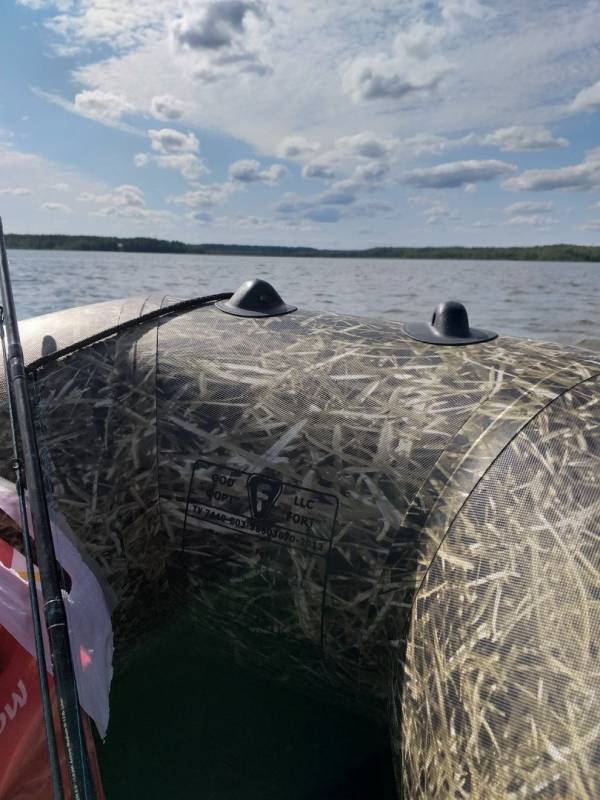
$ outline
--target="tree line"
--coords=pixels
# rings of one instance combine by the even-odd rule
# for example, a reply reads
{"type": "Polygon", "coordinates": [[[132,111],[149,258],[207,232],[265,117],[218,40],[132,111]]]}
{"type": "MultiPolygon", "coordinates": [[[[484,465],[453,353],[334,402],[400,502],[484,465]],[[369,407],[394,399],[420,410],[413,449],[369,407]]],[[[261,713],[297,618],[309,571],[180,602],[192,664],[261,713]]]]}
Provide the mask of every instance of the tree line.
{"type": "Polygon", "coordinates": [[[175,240],[164,240],[146,237],[123,238],[102,236],[25,234],[7,234],[6,239],[8,248],[17,249],[130,252],[208,255],[234,255],[348,258],[494,260],[551,261],[575,261],[600,262],[600,246],[561,244],[519,247],[377,247],[362,249],[333,250],[305,247],[217,244],[188,244],[175,240]]]}

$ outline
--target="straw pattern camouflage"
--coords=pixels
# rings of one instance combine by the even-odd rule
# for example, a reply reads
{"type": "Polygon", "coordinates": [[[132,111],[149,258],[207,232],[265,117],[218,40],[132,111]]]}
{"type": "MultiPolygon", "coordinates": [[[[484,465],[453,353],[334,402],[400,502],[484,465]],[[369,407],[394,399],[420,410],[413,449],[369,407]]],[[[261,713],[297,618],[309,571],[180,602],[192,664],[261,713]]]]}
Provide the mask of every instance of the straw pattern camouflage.
{"type": "Polygon", "coordinates": [[[600,796],[600,739],[598,685],[598,642],[600,635],[600,506],[598,484],[600,472],[600,382],[597,378],[579,384],[538,414],[501,454],[472,493],[448,531],[422,583],[412,613],[405,670],[398,670],[401,714],[395,745],[403,755],[401,775],[409,798],[592,798],[600,796]]]}
{"type": "MultiPolygon", "coordinates": [[[[35,390],[46,468],[57,504],[118,599],[114,626],[121,642],[138,640],[173,602],[186,609],[198,635],[277,677],[381,715],[391,700],[393,734],[407,798],[483,797],[483,785],[495,786],[496,797],[527,796],[550,779],[547,738],[564,759],[600,722],[597,700],[588,698],[588,718],[568,734],[551,728],[551,713],[539,720],[540,709],[571,681],[557,678],[549,658],[540,659],[543,682],[538,706],[513,703],[538,732],[527,737],[511,723],[489,722],[483,699],[492,679],[481,665],[482,684],[469,682],[476,673],[447,671],[460,637],[470,643],[482,624],[500,626],[500,611],[491,599],[516,548],[516,532],[535,518],[537,498],[525,495],[530,478],[546,469],[548,495],[565,487],[552,513],[564,515],[564,536],[587,557],[577,567],[588,571],[598,557],[579,545],[577,486],[595,472],[592,440],[599,413],[592,378],[600,372],[600,359],[574,348],[506,338],[462,348],[434,347],[407,338],[399,324],[306,311],[262,320],[231,317],[209,306],[147,324],[96,343],[35,371],[35,390]],[[542,454],[545,432],[517,478],[509,460],[522,458],[542,421],[552,426],[553,453],[542,454]],[[467,517],[478,496],[490,507],[483,518],[467,517]],[[504,552],[488,553],[490,536],[504,540],[504,552]],[[505,497],[514,489],[515,515],[505,497]],[[505,755],[491,766],[497,746],[505,755]],[[470,520],[462,536],[461,520],[470,520]]],[[[30,320],[22,335],[34,359],[44,335],[54,335],[59,347],[106,325],[107,308],[100,306],[40,321],[30,320]]],[[[519,681],[522,635],[515,644],[507,637],[490,648],[505,692],[519,681]],[[513,656],[502,667],[506,641],[513,656]]],[[[581,766],[560,773],[571,794],[546,796],[594,797],[581,792],[592,771],[593,740],[577,753],[581,766]]],[[[538,547],[538,573],[526,572],[505,596],[533,610],[546,550],[538,547]]],[[[109,315],[135,316],[145,301],[137,298],[109,315]]],[[[597,603],[587,591],[588,635],[597,621],[597,603]]],[[[598,484],[590,484],[588,506],[598,508],[598,484]]],[[[548,564],[558,564],[557,551],[551,551],[548,564]]],[[[593,652],[584,667],[592,675],[593,652]]]]}

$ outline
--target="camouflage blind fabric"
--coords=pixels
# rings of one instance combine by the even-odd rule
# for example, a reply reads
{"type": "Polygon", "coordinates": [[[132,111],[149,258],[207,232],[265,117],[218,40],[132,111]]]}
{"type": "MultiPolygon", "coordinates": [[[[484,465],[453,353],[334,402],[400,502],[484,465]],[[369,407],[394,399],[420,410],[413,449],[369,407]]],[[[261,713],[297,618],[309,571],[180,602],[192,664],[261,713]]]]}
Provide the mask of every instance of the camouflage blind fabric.
{"type": "MultiPolygon", "coordinates": [[[[136,326],[37,368],[31,378],[46,474],[56,506],[68,518],[80,548],[115,598],[114,629],[121,645],[142,640],[173,608],[184,609],[200,646],[218,646],[246,664],[315,695],[320,693],[373,715],[389,717],[400,795],[406,798],[593,798],[600,795],[597,779],[600,730],[597,635],[600,622],[599,539],[600,533],[598,357],[573,348],[510,338],[464,347],[437,347],[410,340],[397,323],[302,311],[266,319],[241,319],[206,306],[136,326]]],[[[64,312],[23,323],[22,336],[31,360],[39,356],[43,337],[53,336],[60,348],[111,324],[161,305],[161,298],[137,299],[64,312]]],[[[5,418],[1,443],[6,462],[9,438],[5,418]]]]}

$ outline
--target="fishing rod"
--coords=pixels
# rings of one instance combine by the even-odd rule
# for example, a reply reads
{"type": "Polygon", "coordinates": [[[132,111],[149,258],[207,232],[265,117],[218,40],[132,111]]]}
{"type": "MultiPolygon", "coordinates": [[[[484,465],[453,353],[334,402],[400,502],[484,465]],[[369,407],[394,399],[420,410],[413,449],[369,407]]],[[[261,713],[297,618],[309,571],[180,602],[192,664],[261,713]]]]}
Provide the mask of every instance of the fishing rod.
{"type": "MultiPolygon", "coordinates": [[[[83,729],[59,571],[53,541],[39,453],[15,308],[2,223],[0,218],[0,290],[2,301],[2,342],[6,353],[5,363],[9,392],[9,401],[12,405],[11,415],[15,423],[15,444],[18,434],[23,458],[22,470],[18,450],[14,453],[18,467],[17,476],[24,494],[23,472],[27,486],[35,539],[46,626],[54,675],[59,712],[73,800],[97,800],[93,782],[83,729]]],[[[51,760],[58,757],[51,743],[54,733],[54,729],[48,742],[51,760]]],[[[29,575],[29,584],[36,596],[34,572],[29,575]]],[[[23,496],[21,511],[26,521],[27,515],[23,496]]],[[[38,651],[38,667],[41,672],[42,666],[38,651]]],[[[62,798],[62,787],[57,797],[62,798]]],[[[55,767],[53,763],[53,786],[55,767]]],[[[43,641],[40,649],[43,655],[43,641]]]]}
{"type": "Polygon", "coordinates": [[[0,335],[3,363],[5,371],[8,409],[12,444],[14,456],[13,466],[16,480],[16,488],[19,504],[21,527],[28,582],[38,674],[40,685],[43,718],[47,743],[54,800],[63,800],[64,797],[58,752],[52,714],[52,708],[47,676],[47,666],[36,586],[36,578],[30,538],[29,524],[25,496],[25,486],[19,452],[14,411],[14,403],[8,375],[8,365],[4,329],[4,312],[0,306],[0,335]]]}

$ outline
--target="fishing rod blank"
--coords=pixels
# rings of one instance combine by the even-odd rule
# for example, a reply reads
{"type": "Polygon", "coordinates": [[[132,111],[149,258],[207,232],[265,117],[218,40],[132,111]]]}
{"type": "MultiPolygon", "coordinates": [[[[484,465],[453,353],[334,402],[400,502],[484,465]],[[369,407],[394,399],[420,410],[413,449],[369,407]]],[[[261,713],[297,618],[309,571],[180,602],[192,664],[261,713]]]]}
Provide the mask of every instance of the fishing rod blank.
{"type": "Polygon", "coordinates": [[[4,316],[7,356],[7,374],[14,404],[14,413],[20,438],[31,513],[36,541],[36,548],[44,606],[44,613],[48,635],[68,768],[71,784],[73,800],[94,800],[96,795],[92,780],[79,705],[78,695],[69,639],[66,614],[51,530],[47,504],[20,339],[1,219],[0,220],[0,286],[4,316]]]}
{"type": "Polygon", "coordinates": [[[11,388],[8,378],[8,366],[5,341],[3,310],[0,306],[0,336],[3,362],[5,370],[7,397],[11,435],[14,457],[14,466],[16,481],[16,488],[19,504],[24,553],[26,562],[35,646],[44,724],[48,749],[54,800],[64,800],[61,773],[52,713],[52,708],[47,676],[47,667],[36,586],[35,573],[30,537],[25,495],[25,486],[19,454],[11,388]]]}

